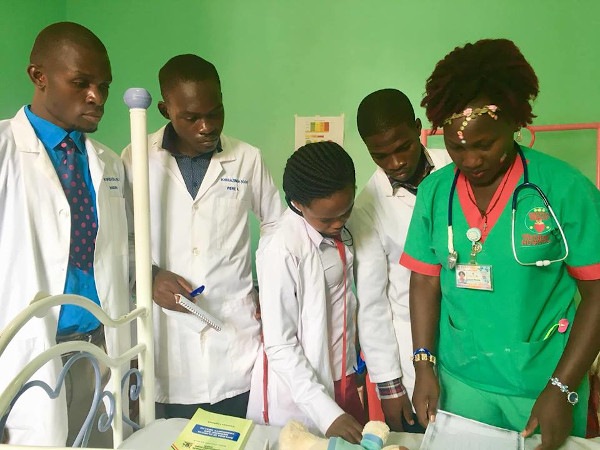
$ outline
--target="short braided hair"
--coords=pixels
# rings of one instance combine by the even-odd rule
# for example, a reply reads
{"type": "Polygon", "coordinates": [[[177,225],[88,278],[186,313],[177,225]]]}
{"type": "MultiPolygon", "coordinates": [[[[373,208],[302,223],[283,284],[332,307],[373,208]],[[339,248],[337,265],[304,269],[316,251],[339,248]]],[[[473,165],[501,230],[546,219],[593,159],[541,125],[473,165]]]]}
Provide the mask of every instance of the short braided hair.
{"type": "Polygon", "coordinates": [[[349,186],[355,187],[356,181],[354,164],[348,153],[337,143],[329,141],[324,141],[307,144],[301,147],[288,158],[283,175],[283,189],[288,203],[295,201],[302,205],[307,206],[315,199],[327,198],[349,186]]]}
{"type": "Polygon", "coordinates": [[[438,62],[426,83],[426,92],[420,105],[426,108],[426,114],[434,129],[441,127],[446,118],[465,109],[469,102],[479,97],[487,97],[490,104],[497,105],[502,113],[513,120],[521,127],[531,123],[534,117],[530,102],[537,97],[539,90],[538,79],[533,69],[514,42],[507,39],[484,39],[473,43],[467,44],[463,47],[457,47],[438,62]]]}
{"type": "Polygon", "coordinates": [[[410,101],[404,93],[396,89],[391,88],[387,88],[373,92],[365,97],[361,102],[358,108],[357,115],[357,128],[362,139],[384,132],[394,127],[405,123],[412,127],[415,125],[415,117],[414,110],[410,101]]]}

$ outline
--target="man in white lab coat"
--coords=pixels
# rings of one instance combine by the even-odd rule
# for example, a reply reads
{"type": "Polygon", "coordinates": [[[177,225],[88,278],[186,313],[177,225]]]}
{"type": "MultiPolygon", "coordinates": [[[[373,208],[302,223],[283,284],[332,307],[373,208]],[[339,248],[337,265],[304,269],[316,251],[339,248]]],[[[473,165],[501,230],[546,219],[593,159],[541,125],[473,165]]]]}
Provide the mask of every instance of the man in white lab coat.
{"type": "MultiPolygon", "coordinates": [[[[124,204],[124,169],[119,157],[106,147],[88,138],[86,134],[95,132],[102,117],[112,77],[109,60],[104,44],[89,30],[75,23],[64,22],[51,25],[42,30],[35,40],[27,72],[34,85],[33,102],[18,111],[14,118],[0,122],[0,312],[0,331],[40,292],[51,294],[71,293],[83,295],[101,306],[109,316],[117,317],[127,312],[129,306],[127,225],[124,204]]],[[[99,321],[83,308],[68,305],[54,308],[46,317],[33,320],[17,334],[0,359],[0,392],[11,381],[18,371],[42,351],[59,341],[88,340],[113,352],[120,343],[131,339],[110,329],[105,332],[99,321]]],[[[33,389],[19,399],[8,418],[11,444],[64,446],[67,439],[67,405],[64,386],[59,397],[53,401],[40,389],[33,389]]],[[[76,434],[87,411],[80,395],[84,390],[93,390],[94,379],[89,377],[91,365],[85,361],[73,367],[77,370],[66,387],[69,415],[69,442],[76,434]]],[[[35,377],[55,386],[61,360],[55,360],[40,370],[35,377]]],[[[92,440],[91,445],[110,445],[113,435],[110,431],[92,440]]]]}
{"type": "MultiPolygon", "coordinates": [[[[257,148],[223,134],[224,109],[218,72],[211,63],[195,55],[188,54],[173,57],[160,69],[159,78],[163,100],[157,106],[169,123],[149,137],[150,193],[155,331],[156,401],[165,417],[191,417],[198,407],[224,414],[245,417],[252,367],[258,352],[260,326],[256,316],[257,296],[252,282],[249,219],[250,210],[260,220],[262,233],[270,227],[284,210],[279,194],[257,148]],[[192,299],[190,293],[203,284],[205,291],[194,299],[200,307],[226,325],[222,331],[190,322],[190,314],[176,303],[176,294],[192,299]]],[[[129,146],[122,154],[129,183],[132,183],[131,150],[129,146]]]]}
{"type": "MultiPolygon", "coordinates": [[[[393,332],[397,341],[402,372],[402,385],[389,388],[389,392],[369,396],[369,411],[371,420],[387,418],[391,427],[396,430],[409,429],[415,424],[410,401],[414,386],[415,375],[411,360],[412,346],[408,299],[410,272],[399,264],[416,197],[419,183],[431,172],[451,162],[445,150],[427,150],[420,144],[421,121],[415,117],[411,103],[405,94],[395,89],[381,89],[366,96],[359,106],[357,116],[358,130],[373,160],[378,167],[373,175],[358,197],[348,227],[353,234],[356,253],[355,270],[359,309],[379,310],[380,321],[365,322],[358,316],[359,337],[368,369],[375,373],[381,370],[376,365],[385,360],[385,355],[379,355],[383,349],[371,346],[369,336],[376,335],[383,339],[391,329],[382,324],[393,324],[393,332]],[[385,398],[399,394],[396,402],[384,402],[382,411],[376,397],[385,398]],[[403,424],[396,421],[390,422],[390,418],[399,416],[390,409],[402,409],[403,424]],[[380,410],[374,414],[374,406],[380,410]]],[[[388,355],[389,359],[399,355],[388,355]]]]}

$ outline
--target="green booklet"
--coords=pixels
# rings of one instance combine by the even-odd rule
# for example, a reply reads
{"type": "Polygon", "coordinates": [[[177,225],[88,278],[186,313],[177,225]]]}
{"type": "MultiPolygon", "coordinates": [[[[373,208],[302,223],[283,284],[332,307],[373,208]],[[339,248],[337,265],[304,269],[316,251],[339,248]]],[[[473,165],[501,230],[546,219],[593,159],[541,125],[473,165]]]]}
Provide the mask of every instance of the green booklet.
{"type": "Polygon", "coordinates": [[[171,450],[237,450],[242,449],[250,433],[253,422],[249,419],[245,419],[208,412],[199,408],[190,420],[176,440],[171,446],[171,450]]]}

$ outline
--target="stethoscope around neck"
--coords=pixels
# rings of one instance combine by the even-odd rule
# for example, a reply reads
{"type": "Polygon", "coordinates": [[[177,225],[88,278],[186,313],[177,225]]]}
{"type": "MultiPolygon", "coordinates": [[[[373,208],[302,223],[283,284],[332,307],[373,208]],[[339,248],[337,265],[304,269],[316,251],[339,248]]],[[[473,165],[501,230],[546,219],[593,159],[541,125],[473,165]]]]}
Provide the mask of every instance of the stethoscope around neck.
{"type": "MultiPolygon", "coordinates": [[[[551,206],[547,197],[539,186],[529,181],[528,167],[522,150],[519,146],[517,150],[523,166],[523,182],[515,188],[512,198],[511,239],[511,243],[513,255],[517,263],[524,266],[534,266],[543,267],[548,266],[553,263],[560,262],[566,259],[569,253],[567,240],[562,227],[556,216],[555,212],[551,206]],[[559,231],[564,244],[565,252],[561,258],[552,260],[539,260],[529,263],[521,261],[517,255],[515,243],[515,223],[518,195],[526,189],[532,189],[537,192],[554,221],[559,231]]],[[[454,248],[453,239],[453,200],[460,172],[457,168],[450,190],[448,205],[448,268],[454,269],[458,259],[458,255],[454,248]]]]}

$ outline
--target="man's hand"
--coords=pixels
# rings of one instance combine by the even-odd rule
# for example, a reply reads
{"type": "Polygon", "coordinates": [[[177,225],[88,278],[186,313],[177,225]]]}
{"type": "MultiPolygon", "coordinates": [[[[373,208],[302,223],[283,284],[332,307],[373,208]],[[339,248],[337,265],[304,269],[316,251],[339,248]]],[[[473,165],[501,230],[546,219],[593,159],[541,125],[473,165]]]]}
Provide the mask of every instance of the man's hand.
{"type": "Polygon", "coordinates": [[[382,399],[381,404],[387,425],[390,427],[391,431],[395,431],[400,432],[404,431],[402,417],[410,425],[414,424],[412,406],[406,394],[400,397],[394,398],[382,399]]]}
{"type": "Polygon", "coordinates": [[[327,438],[334,437],[340,437],[352,444],[359,444],[362,438],[362,434],[363,426],[358,423],[351,414],[344,413],[337,418],[330,426],[325,434],[327,438]]]}
{"type": "Polygon", "coordinates": [[[530,417],[526,426],[522,433],[523,437],[528,437],[532,435],[538,426],[540,427],[542,443],[535,450],[554,450],[560,447],[570,434],[573,427],[573,406],[567,402],[566,394],[560,391],[556,386],[548,385],[542,392],[536,401],[532,409],[530,417]]]}
{"type": "Polygon", "coordinates": [[[189,311],[176,303],[176,295],[179,294],[193,301],[190,297],[189,294],[193,289],[191,285],[182,277],[170,271],[159,269],[154,277],[153,286],[153,298],[156,304],[164,308],[181,312],[189,313],[189,311]]]}

